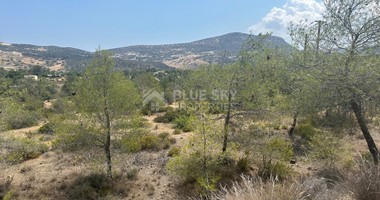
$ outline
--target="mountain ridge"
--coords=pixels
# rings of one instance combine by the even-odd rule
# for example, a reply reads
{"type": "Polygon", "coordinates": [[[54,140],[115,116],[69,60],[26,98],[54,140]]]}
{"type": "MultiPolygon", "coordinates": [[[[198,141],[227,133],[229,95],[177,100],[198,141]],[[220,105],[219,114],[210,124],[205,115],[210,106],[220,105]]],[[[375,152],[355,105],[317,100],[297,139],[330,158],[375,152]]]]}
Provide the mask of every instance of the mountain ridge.
{"type": "MultiPolygon", "coordinates": [[[[238,53],[242,50],[244,44],[250,36],[249,34],[237,32],[233,32],[222,35],[193,41],[194,42],[155,45],[136,45],[107,49],[114,53],[116,67],[124,70],[137,69],[146,69],[150,68],[165,69],[173,68],[191,69],[196,68],[200,65],[218,62],[222,56],[225,61],[230,62],[236,61],[238,53]]],[[[47,46],[41,46],[29,44],[14,44],[0,43],[0,67],[11,68],[26,68],[36,64],[50,68],[54,70],[73,71],[79,71],[84,70],[86,65],[92,60],[95,53],[80,49],[71,47],[61,47],[53,45],[47,46]]],[[[284,39],[274,36],[270,36],[267,42],[272,42],[285,48],[289,46],[284,39]]],[[[252,35],[253,38],[258,36],[252,35]]]]}

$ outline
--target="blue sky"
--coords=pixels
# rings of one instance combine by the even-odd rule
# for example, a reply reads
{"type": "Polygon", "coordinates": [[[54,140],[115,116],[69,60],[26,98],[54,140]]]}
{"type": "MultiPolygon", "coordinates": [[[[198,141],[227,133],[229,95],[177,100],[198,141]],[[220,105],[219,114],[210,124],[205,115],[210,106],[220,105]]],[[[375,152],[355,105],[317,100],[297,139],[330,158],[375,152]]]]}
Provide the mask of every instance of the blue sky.
{"type": "Polygon", "coordinates": [[[187,42],[234,32],[255,33],[268,31],[286,38],[284,28],[290,19],[306,18],[310,17],[314,19],[320,12],[322,8],[316,8],[320,4],[313,0],[222,0],[102,0],[0,0],[0,41],[11,43],[25,43],[39,45],[52,45],[73,47],[92,51],[99,46],[104,49],[141,44],[161,44],[187,42]]]}

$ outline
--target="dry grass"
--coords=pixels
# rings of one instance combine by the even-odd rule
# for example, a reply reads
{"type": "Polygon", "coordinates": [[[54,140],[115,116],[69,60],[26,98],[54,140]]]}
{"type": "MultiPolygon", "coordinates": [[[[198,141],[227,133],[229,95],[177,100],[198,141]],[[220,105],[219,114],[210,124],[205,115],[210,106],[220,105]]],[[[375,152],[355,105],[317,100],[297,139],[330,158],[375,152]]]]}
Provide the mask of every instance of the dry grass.
{"type": "Polygon", "coordinates": [[[359,164],[357,169],[347,173],[346,178],[344,185],[350,193],[353,198],[357,200],[380,200],[380,168],[364,160],[362,160],[359,164]]]}
{"type": "Polygon", "coordinates": [[[314,178],[309,178],[301,182],[289,182],[277,183],[272,180],[266,182],[259,178],[251,178],[243,175],[240,182],[234,182],[231,187],[223,187],[218,191],[206,197],[200,197],[199,200],[203,199],[212,200],[312,200],[326,200],[347,199],[351,198],[340,195],[344,193],[340,187],[329,188],[327,179],[312,177],[314,178]]]}

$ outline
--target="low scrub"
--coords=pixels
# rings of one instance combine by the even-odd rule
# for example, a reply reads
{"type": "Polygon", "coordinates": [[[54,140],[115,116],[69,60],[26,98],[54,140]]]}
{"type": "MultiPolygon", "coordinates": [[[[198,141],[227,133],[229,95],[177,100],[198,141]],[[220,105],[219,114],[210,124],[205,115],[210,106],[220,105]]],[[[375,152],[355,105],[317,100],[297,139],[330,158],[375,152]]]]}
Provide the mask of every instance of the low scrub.
{"type": "Polygon", "coordinates": [[[50,135],[54,133],[53,127],[52,123],[47,123],[45,124],[38,129],[38,133],[43,134],[48,134],[50,135]]]}
{"type": "Polygon", "coordinates": [[[47,151],[48,147],[43,143],[40,141],[36,141],[32,139],[26,138],[22,138],[12,137],[2,142],[1,143],[1,147],[5,149],[4,153],[5,154],[1,156],[9,163],[14,164],[22,162],[31,159],[35,158],[39,156],[43,153],[47,151]]]}
{"type": "Polygon", "coordinates": [[[313,127],[311,123],[303,123],[305,124],[300,124],[296,126],[295,130],[295,134],[300,136],[304,139],[306,140],[310,140],[313,136],[313,135],[317,133],[317,132],[314,127],[313,127]]]}
{"type": "Polygon", "coordinates": [[[70,199],[99,199],[99,198],[107,196],[107,194],[111,193],[113,188],[112,180],[106,175],[104,174],[92,174],[85,176],[81,176],[79,177],[72,183],[67,192],[67,197],[70,199]]]}
{"type": "Polygon", "coordinates": [[[259,168],[258,175],[263,178],[266,179],[272,179],[280,181],[283,181],[290,177],[292,175],[293,171],[291,167],[283,163],[278,161],[279,162],[271,163],[272,162],[267,163],[259,168]]]}
{"type": "Polygon", "coordinates": [[[173,122],[173,121],[181,116],[186,114],[186,111],[182,110],[178,110],[178,109],[176,110],[168,110],[164,115],[156,117],[154,120],[154,122],[159,123],[168,123],[173,122]]]}

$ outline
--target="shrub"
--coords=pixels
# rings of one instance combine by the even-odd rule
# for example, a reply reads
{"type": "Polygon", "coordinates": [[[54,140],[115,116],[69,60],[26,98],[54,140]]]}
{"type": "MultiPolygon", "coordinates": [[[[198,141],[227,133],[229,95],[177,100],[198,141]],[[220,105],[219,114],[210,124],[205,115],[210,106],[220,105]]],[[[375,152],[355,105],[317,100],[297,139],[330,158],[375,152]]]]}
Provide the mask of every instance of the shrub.
{"type": "Polygon", "coordinates": [[[239,159],[237,163],[237,168],[239,172],[247,172],[249,170],[250,166],[249,167],[249,162],[248,158],[244,157],[244,158],[239,159]]]}
{"type": "Polygon", "coordinates": [[[303,139],[310,140],[312,137],[316,132],[316,131],[311,124],[312,123],[303,123],[305,124],[300,124],[296,126],[295,130],[295,134],[296,134],[302,137],[303,139]]]}
{"type": "Polygon", "coordinates": [[[139,172],[137,168],[136,168],[129,170],[127,173],[127,178],[130,180],[136,180],[138,175],[138,171],[139,172]]]}
{"type": "Polygon", "coordinates": [[[279,162],[275,162],[274,164],[270,162],[269,162],[259,168],[258,175],[265,179],[269,179],[274,178],[280,181],[282,181],[289,177],[292,173],[293,171],[291,167],[283,163],[279,162]]]}
{"type": "Polygon", "coordinates": [[[165,139],[169,138],[170,134],[168,132],[164,132],[162,133],[161,133],[157,136],[160,138],[164,140],[165,139]]]}
{"type": "Polygon", "coordinates": [[[160,107],[158,111],[159,112],[167,112],[175,110],[171,107],[169,106],[168,106],[164,107],[160,107]]]}
{"type": "Polygon", "coordinates": [[[5,117],[3,120],[3,124],[4,123],[7,130],[18,129],[29,127],[37,125],[38,121],[40,117],[38,113],[34,111],[20,111],[13,115],[5,117]]]}
{"type": "Polygon", "coordinates": [[[121,147],[123,151],[128,152],[137,152],[141,150],[142,148],[142,146],[140,142],[141,136],[136,134],[132,134],[134,135],[129,135],[122,138],[121,141],[121,147]]]}
{"type": "Polygon", "coordinates": [[[161,116],[156,117],[154,120],[154,122],[159,123],[169,123],[180,117],[182,115],[187,115],[186,111],[182,110],[178,110],[178,109],[176,110],[170,110],[163,115],[161,116]]]}
{"type": "Polygon", "coordinates": [[[11,190],[8,192],[7,193],[4,197],[3,199],[6,200],[15,200],[17,199],[13,197],[16,197],[15,191],[13,190],[11,190]]]}
{"type": "Polygon", "coordinates": [[[276,124],[272,127],[276,130],[280,130],[280,127],[282,127],[278,124],[276,124]]]}
{"type": "Polygon", "coordinates": [[[52,134],[54,133],[53,129],[53,125],[51,123],[47,123],[45,124],[38,129],[38,133],[43,134],[52,134]]]}
{"type": "Polygon", "coordinates": [[[6,156],[5,156],[7,161],[12,164],[19,163],[29,159],[35,158],[47,151],[48,147],[43,143],[39,141],[35,141],[31,139],[27,138],[21,138],[11,137],[7,142],[6,146],[9,150],[6,156]]]}
{"type": "Polygon", "coordinates": [[[104,174],[91,174],[87,176],[81,176],[76,179],[72,184],[69,189],[67,194],[70,199],[98,199],[99,197],[103,197],[105,196],[112,191],[113,185],[110,179],[104,174]]]}
{"type": "Polygon", "coordinates": [[[288,126],[286,125],[282,125],[281,129],[282,127],[282,129],[287,130],[288,128],[288,126]]]}
{"type": "Polygon", "coordinates": [[[344,150],[342,147],[341,139],[329,133],[319,133],[312,136],[309,142],[310,147],[311,151],[311,157],[316,160],[323,160],[328,167],[332,166],[337,160],[341,160],[344,152],[344,150]]]}
{"type": "Polygon", "coordinates": [[[179,147],[174,147],[176,146],[173,147],[169,150],[168,155],[169,157],[173,157],[179,155],[181,150],[180,149],[179,147]]]}
{"type": "Polygon", "coordinates": [[[194,128],[190,125],[188,126],[186,126],[183,128],[182,129],[183,132],[190,132],[194,131],[194,128]]]}
{"type": "Polygon", "coordinates": [[[6,177],[0,177],[1,178],[0,181],[0,199],[5,199],[5,198],[8,194],[11,191],[9,191],[11,183],[12,183],[13,179],[13,177],[9,177],[5,178],[6,177]]]}
{"type": "Polygon", "coordinates": [[[152,135],[146,135],[142,137],[140,141],[142,149],[147,150],[147,149],[152,150],[159,150],[160,144],[160,138],[157,137],[152,135]]]}
{"type": "Polygon", "coordinates": [[[175,129],[173,132],[173,134],[177,135],[180,134],[181,134],[181,130],[179,129],[175,129]]]}

